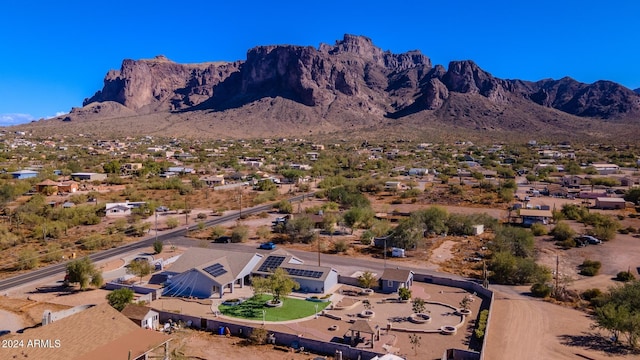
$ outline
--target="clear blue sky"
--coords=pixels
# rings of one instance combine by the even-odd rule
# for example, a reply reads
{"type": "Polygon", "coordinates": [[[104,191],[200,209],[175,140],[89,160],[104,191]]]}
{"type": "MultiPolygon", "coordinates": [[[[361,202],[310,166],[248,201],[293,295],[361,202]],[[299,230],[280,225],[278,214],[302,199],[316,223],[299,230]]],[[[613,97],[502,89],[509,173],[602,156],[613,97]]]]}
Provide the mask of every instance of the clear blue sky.
{"type": "Polygon", "coordinates": [[[471,59],[497,77],[531,80],[569,76],[588,84],[601,79],[616,81],[632,89],[640,87],[640,1],[630,0],[593,1],[557,0],[520,1],[509,0],[407,1],[276,1],[230,1],[196,0],[189,1],[143,0],[82,1],[6,0],[0,7],[0,126],[51,116],[68,111],[101,88],[104,76],[109,69],[119,69],[122,59],[150,58],[160,53],[177,62],[229,61],[245,59],[247,49],[258,45],[287,44],[318,46],[322,42],[332,44],[346,33],[369,36],[378,47],[397,53],[418,48],[435,63],[446,65],[452,60],[471,59]]]}

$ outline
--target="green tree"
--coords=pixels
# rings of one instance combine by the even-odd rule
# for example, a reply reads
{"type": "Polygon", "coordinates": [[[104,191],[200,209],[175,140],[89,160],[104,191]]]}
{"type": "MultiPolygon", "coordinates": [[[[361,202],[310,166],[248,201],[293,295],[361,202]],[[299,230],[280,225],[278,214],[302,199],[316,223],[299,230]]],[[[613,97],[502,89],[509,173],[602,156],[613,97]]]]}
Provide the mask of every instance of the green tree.
{"type": "Polygon", "coordinates": [[[359,285],[364,288],[368,289],[372,288],[378,284],[378,280],[373,273],[369,271],[365,271],[359,276],[357,280],[359,285]]]}
{"type": "Polygon", "coordinates": [[[412,291],[408,288],[404,287],[402,287],[398,289],[398,295],[401,300],[406,301],[410,299],[412,295],[412,291]]]}
{"type": "Polygon", "coordinates": [[[497,229],[493,243],[492,248],[494,252],[507,252],[517,257],[524,258],[533,256],[535,244],[535,240],[531,232],[521,228],[506,226],[497,229]]]}
{"type": "Polygon", "coordinates": [[[67,277],[67,281],[71,283],[79,283],[81,290],[85,290],[89,284],[98,287],[102,285],[103,281],[102,275],[100,271],[96,269],[94,263],[87,257],[74,260],[68,263],[66,267],[67,277]]]}
{"type": "Polygon", "coordinates": [[[268,293],[273,295],[272,303],[276,303],[282,300],[282,298],[288,296],[292,291],[300,288],[300,284],[291,278],[289,274],[282,268],[278,267],[268,276],[263,278],[261,277],[256,277],[252,278],[252,284],[257,294],[262,293],[268,293]]]}
{"type": "Polygon", "coordinates": [[[640,334],[640,282],[632,281],[620,286],[610,288],[607,294],[603,295],[601,303],[594,309],[595,327],[610,331],[617,341],[623,336],[627,341],[628,346],[635,348],[640,334]]]}
{"type": "Polygon", "coordinates": [[[111,160],[113,161],[108,162],[103,165],[103,170],[108,174],[116,174],[120,173],[121,165],[120,161],[115,160],[111,160]]]}
{"type": "Polygon", "coordinates": [[[351,230],[352,234],[354,229],[360,226],[367,226],[367,224],[371,224],[374,218],[375,214],[373,210],[369,207],[353,207],[346,211],[343,216],[344,222],[351,230]]]}
{"type": "Polygon", "coordinates": [[[111,291],[106,297],[109,304],[118,311],[122,311],[127,304],[132,303],[134,296],[134,291],[128,288],[122,288],[111,291]]]}
{"type": "Polygon", "coordinates": [[[154,241],[153,245],[153,249],[155,253],[155,254],[159,254],[162,252],[163,248],[163,242],[159,240],[155,241],[154,241]]]}
{"type": "Polygon", "coordinates": [[[300,242],[308,243],[314,240],[316,236],[314,230],[314,222],[307,216],[299,216],[289,220],[285,226],[285,232],[289,235],[291,240],[295,242],[300,242]]]}
{"type": "Polygon", "coordinates": [[[154,266],[148,260],[144,259],[138,259],[130,262],[127,268],[127,273],[132,274],[140,278],[140,282],[142,283],[142,278],[150,274],[154,270],[154,266]]]}
{"type": "Polygon", "coordinates": [[[412,218],[407,219],[403,219],[391,232],[389,236],[388,246],[393,247],[397,247],[405,249],[410,249],[416,247],[424,237],[424,233],[423,224],[417,222],[412,218]]]}
{"type": "Polygon", "coordinates": [[[634,187],[628,190],[627,190],[624,196],[625,201],[627,201],[631,202],[636,205],[639,204],[640,196],[640,187],[634,187]]]}

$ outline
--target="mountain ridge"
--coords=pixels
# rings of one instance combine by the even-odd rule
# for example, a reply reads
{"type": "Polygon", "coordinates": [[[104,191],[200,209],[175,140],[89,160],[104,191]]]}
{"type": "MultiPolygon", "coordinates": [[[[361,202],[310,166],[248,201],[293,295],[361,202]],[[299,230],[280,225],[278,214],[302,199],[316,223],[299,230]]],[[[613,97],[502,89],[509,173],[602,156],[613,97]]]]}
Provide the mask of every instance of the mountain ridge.
{"type": "MultiPolygon", "coordinates": [[[[124,59],[120,70],[110,70],[105,77],[103,88],[84,101],[82,108],[74,108],[65,119],[69,122],[111,117],[159,114],[179,114],[186,118],[214,118],[217,126],[229,118],[246,118],[255,124],[247,124],[249,133],[259,121],[270,121],[269,129],[279,129],[282,123],[310,129],[321,123],[328,129],[387,127],[421,119],[450,124],[472,115],[479,123],[492,124],[489,128],[513,131],[523,130],[539,120],[548,125],[548,131],[589,133],[588,129],[576,128],[569,122],[583,122],[587,119],[596,119],[595,127],[614,122],[637,126],[640,113],[640,94],[608,80],[586,85],[568,77],[557,80],[549,79],[534,81],[496,78],[471,60],[451,61],[447,66],[433,65],[429,57],[416,50],[396,54],[380,49],[367,37],[347,34],[333,45],[321,43],[318,47],[291,45],[274,45],[258,46],[248,50],[246,60],[192,64],[177,64],[163,56],[142,60],[124,59]],[[480,106],[502,110],[478,112],[480,106]],[[251,107],[261,108],[261,117],[252,112],[251,107]],[[512,120],[500,118],[507,110],[512,120]],[[278,114],[277,118],[268,117],[269,112],[278,114]]],[[[606,128],[597,132],[607,134],[606,128]]]]}

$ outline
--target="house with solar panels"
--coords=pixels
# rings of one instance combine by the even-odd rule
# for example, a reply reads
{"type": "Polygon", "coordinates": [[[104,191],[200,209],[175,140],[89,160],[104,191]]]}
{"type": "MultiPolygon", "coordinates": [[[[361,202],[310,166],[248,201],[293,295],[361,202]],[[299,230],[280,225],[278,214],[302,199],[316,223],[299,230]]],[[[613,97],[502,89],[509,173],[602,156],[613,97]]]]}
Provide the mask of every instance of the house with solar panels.
{"type": "Polygon", "coordinates": [[[265,255],[260,254],[197,248],[191,248],[184,253],[164,272],[167,278],[163,296],[191,297],[198,298],[223,297],[225,293],[233,294],[235,288],[242,288],[249,284],[251,276],[268,276],[278,267],[283,268],[294,280],[300,284],[299,292],[310,293],[324,293],[338,284],[338,274],[335,269],[328,267],[304,265],[302,260],[282,250],[277,250],[265,255]]]}
{"type": "Polygon", "coordinates": [[[333,287],[338,284],[338,274],[336,270],[330,267],[326,267],[310,265],[306,265],[300,260],[285,251],[280,250],[276,250],[264,258],[257,266],[253,273],[256,276],[267,276],[277,268],[279,267],[285,270],[291,278],[300,284],[299,292],[310,293],[324,293],[333,287]]]}
{"type": "Polygon", "coordinates": [[[196,248],[190,248],[177,259],[165,273],[167,277],[166,285],[162,295],[167,296],[192,297],[198,298],[223,297],[224,293],[233,293],[235,288],[242,288],[249,283],[252,271],[263,259],[263,255],[259,254],[196,248]]]}

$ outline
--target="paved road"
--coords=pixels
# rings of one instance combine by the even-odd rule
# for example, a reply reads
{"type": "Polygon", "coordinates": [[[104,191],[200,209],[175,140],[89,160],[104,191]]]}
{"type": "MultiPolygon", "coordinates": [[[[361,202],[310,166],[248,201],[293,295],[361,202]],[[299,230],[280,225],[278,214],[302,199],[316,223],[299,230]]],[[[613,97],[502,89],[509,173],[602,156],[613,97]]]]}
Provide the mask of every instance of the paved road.
{"type": "MultiPolygon", "coordinates": [[[[0,291],[5,291],[15,287],[56,275],[62,277],[66,270],[66,263],[59,263],[53,265],[38,269],[6,279],[0,281],[0,291]]],[[[131,252],[137,249],[149,247],[156,241],[156,235],[142,240],[124,245],[119,247],[98,252],[90,255],[90,259],[95,262],[131,252]]],[[[157,235],[157,240],[165,242],[170,239],[173,245],[180,245],[187,242],[184,240],[180,240],[180,234],[185,232],[186,228],[182,228],[167,232],[157,235]]],[[[240,212],[224,215],[205,222],[207,227],[238,219],[240,212]]],[[[270,210],[274,204],[266,204],[250,208],[242,209],[242,216],[250,215],[270,210]]],[[[299,201],[310,195],[308,194],[303,194],[291,198],[287,201],[294,202],[299,201]]],[[[194,230],[198,228],[197,224],[189,226],[189,230],[194,230]]]]}

